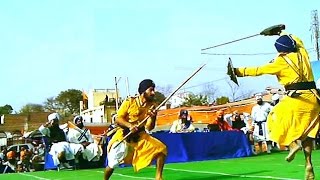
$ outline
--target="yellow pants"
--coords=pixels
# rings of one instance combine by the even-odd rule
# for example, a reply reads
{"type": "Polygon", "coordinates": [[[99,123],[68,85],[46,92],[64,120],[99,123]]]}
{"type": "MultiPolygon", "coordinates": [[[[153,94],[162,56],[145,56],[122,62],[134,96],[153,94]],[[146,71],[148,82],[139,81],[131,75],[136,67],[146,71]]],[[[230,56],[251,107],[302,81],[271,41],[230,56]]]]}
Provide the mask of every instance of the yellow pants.
{"type": "MultiPolygon", "coordinates": [[[[162,142],[143,131],[143,132],[138,133],[140,137],[138,142],[134,143],[128,143],[128,155],[125,157],[124,162],[126,164],[132,164],[134,169],[136,172],[150,165],[152,161],[156,156],[157,154],[162,153],[167,156],[167,149],[166,145],[162,143],[162,142]]],[[[119,141],[123,139],[123,130],[119,129],[114,135],[108,144],[108,152],[114,142],[119,141]]]]}

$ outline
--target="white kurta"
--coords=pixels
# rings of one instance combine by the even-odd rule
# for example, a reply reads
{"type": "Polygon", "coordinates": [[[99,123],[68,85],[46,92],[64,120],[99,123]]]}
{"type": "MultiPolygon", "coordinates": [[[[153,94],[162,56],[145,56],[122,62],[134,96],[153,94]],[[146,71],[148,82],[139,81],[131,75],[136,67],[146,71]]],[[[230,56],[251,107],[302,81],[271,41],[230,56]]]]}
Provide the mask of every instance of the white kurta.
{"type": "Polygon", "coordinates": [[[269,103],[265,102],[264,101],[262,105],[255,105],[252,109],[251,115],[253,122],[254,126],[254,130],[253,135],[255,140],[258,141],[270,141],[269,135],[267,127],[267,119],[268,115],[272,108],[272,107],[269,103]],[[260,123],[261,123],[261,128],[263,129],[260,129],[259,124],[260,123]]]}
{"type": "Polygon", "coordinates": [[[77,147],[81,146],[81,148],[83,159],[90,161],[95,160],[99,160],[99,159],[102,154],[102,153],[98,145],[99,144],[94,143],[94,141],[91,134],[89,129],[85,130],[86,129],[74,128],[69,128],[68,134],[67,135],[67,139],[71,144],[72,146],[77,147]],[[81,144],[83,142],[90,142],[90,144],[89,145],[85,147],[81,144]]]}
{"type": "MultiPolygon", "coordinates": [[[[66,160],[72,160],[75,158],[74,153],[73,153],[69,143],[65,141],[61,141],[63,142],[52,143],[51,147],[50,148],[49,154],[52,155],[53,162],[55,166],[59,165],[60,163],[59,159],[58,158],[58,154],[64,152],[65,152],[65,156],[66,160]]],[[[39,128],[39,130],[42,134],[42,135],[46,136],[50,138],[50,129],[45,127],[42,124],[39,128]]]]}
{"type": "Polygon", "coordinates": [[[190,125],[187,127],[185,123],[183,123],[181,119],[177,119],[179,120],[175,120],[172,125],[170,129],[170,133],[188,132],[192,132],[196,129],[195,128],[192,124],[191,122],[190,125]]]}

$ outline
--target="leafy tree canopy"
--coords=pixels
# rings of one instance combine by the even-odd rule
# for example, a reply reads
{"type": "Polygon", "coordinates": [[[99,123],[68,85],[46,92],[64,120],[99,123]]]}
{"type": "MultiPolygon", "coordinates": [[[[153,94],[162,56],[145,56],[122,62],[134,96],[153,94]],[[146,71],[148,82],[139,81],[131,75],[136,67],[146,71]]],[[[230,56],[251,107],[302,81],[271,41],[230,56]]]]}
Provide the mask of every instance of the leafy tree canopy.
{"type": "Polygon", "coordinates": [[[68,89],[68,90],[60,92],[58,96],[55,99],[57,106],[57,107],[60,111],[64,112],[65,115],[77,114],[81,111],[80,110],[79,102],[82,101],[82,91],[74,89],[68,89]]]}
{"type": "Polygon", "coordinates": [[[22,114],[27,114],[33,112],[45,112],[44,106],[40,104],[34,104],[30,103],[28,104],[27,104],[20,109],[19,113],[22,114]]]}
{"type": "Polygon", "coordinates": [[[185,98],[185,100],[182,104],[182,106],[190,107],[193,106],[199,106],[206,105],[210,104],[208,102],[208,97],[204,95],[198,94],[200,95],[190,94],[185,98]]]}
{"type": "Polygon", "coordinates": [[[12,106],[7,104],[4,106],[0,106],[0,115],[5,114],[11,114],[13,110],[12,106]]]}
{"type": "Polygon", "coordinates": [[[225,104],[229,102],[229,98],[225,96],[221,96],[221,97],[216,98],[216,105],[220,105],[225,104]]]}
{"type": "Polygon", "coordinates": [[[165,95],[160,92],[156,91],[158,92],[155,92],[155,98],[154,96],[155,100],[154,98],[155,102],[159,105],[164,99],[165,101],[166,96],[165,98],[165,95]]]}
{"type": "Polygon", "coordinates": [[[45,102],[43,103],[44,105],[44,109],[49,112],[57,111],[58,110],[57,103],[54,97],[49,97],[51,98],[47,98],[45,102]]]}

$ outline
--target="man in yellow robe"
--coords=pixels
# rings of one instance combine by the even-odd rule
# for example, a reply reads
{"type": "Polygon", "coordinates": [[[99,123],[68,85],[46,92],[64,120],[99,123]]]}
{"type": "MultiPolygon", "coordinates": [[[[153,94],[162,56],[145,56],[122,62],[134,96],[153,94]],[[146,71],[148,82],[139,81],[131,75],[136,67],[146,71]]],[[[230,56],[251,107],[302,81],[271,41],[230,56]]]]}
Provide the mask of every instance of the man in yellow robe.
{"type": "Polygon", "coordinates": [[[122,103],[117,113],[116,123],[123,128],[118,130],[113,136],[108,145],[108,165],[105,170],[104,178],[105,180],[109,179],[113,172],[115,167],[122,161],[126,164],[131,163],[136,172],[150,165],[153,159],[156,159],[156,163],[157,167],[156,172],[156,180],[162,180],[162,174],[165,158],[167,154],[167,148],[162,142],[148,134],[145,130],[151,131],[155,127],[156,113],[152,109],[155,105],[154,101],[155,89],[155,85],[153,81],[149,79],[146,79],[140,82],[138,92],[139,90],[139,95],[135,97],[130,97],[122,103]],[[120,150],[113,152],[114,147],[113,145],[121,140],[129,130],[134,133],[126,139],[125,144],[128,148],[124,151],[120,150]],[[149,116],[149,117],[145,124],[139,127],[137,125],[149,116]],[[113,154],[117,154],[114,157],[113,154]]]}
{"type": "Polygon", "coordinates": [[[290,151],[286,159],[289,162],[293,160],[296,153],[302,148],[304,151],[306,163],[305,162],[306,179],[314,179],[314,174],[311,160],[312,144],[312,139],[315,138],[319,128],[319,118],[320,106],[318,102],[319,93],[317,93],[312,70],[311,68],[308,54],[301,40],[295,36],[286,34],[280,30],[278,33],[272,34],[262,34],[265,35],[281,35],[276,41],[275,46],[279,53],[274,60],[267,64],[257,67],[249,67],[235,68],[235,73],[238,77],[251,76],[258,76],[266,74],[276,75],[280,84],[284,86],[286,94],[274,108],[273,108],[268,117],[267,122],[271,140],[281,145],[290,147],[290,151]]]}

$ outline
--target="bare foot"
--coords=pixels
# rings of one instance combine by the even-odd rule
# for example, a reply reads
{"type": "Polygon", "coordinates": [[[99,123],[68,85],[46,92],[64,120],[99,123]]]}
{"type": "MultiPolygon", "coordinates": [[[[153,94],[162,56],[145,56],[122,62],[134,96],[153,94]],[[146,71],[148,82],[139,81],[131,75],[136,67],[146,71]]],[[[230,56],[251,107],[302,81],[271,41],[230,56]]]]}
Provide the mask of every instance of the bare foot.
{"type": "Polygon", "coordinates": [[[305,180],[314,180],[315,178],[313,168],[312,166],[307,166],[305,170],[305,180]]]}
{"type": "Polygon", "coordinates": [[[288,162],[291,162],[295,157],[296,153],[300,150],[301,150],[302,147],[295,142],[292,142],[290,145],[290,151],[286,158],[284,159],[288,162]]]}

